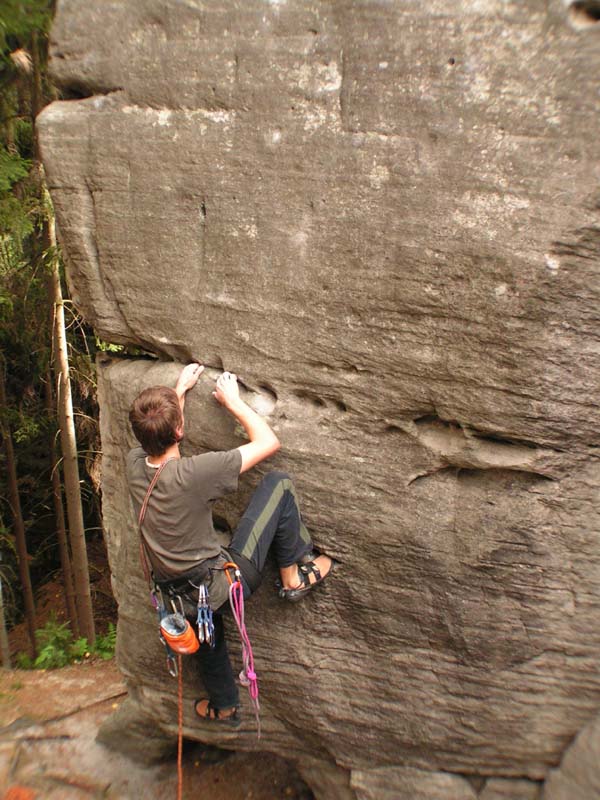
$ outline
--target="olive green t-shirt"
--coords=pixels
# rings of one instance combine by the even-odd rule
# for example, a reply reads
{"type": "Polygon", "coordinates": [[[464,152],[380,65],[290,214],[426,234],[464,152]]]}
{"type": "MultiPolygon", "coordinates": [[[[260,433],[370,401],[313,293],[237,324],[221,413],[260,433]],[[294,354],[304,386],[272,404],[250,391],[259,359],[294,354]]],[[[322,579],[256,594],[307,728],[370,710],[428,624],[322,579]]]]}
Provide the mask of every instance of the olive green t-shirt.
{"type": "MultiPolygon", "coordinates": [[[[229,560],[226,552],[221,546],[213,526],[212,504],[224,495],[237,489],[242,460],[238,449],[220,452],[211,452],[169,461],[164,468],[151,494],[143,525],[144,536],[150,561],[156,578],[162,580],[177,576],[195,567],[198,563],[221,555],[224,561],[229,560]]],[[[146,462],[147,454],[140,446],[129,451],[127,458],[127,479],[137,518],[156,468],[146,462]]],[[[209,589],[212,607],[217,608],[228,598],[228,586],[224,573],[219,571],[214,573],[209,589]]]]}

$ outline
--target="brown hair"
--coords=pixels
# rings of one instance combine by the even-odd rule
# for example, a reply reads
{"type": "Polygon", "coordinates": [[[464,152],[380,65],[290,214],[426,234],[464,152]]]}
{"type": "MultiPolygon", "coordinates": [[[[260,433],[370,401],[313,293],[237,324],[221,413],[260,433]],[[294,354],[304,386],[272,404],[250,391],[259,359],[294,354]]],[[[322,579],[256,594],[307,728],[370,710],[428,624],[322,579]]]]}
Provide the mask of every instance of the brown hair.
{"type": "Polygon", "coordinates": [[[154,456],[160,456],[173,444],[180,440],[177,429],[183,426],[183,417],[178,396],[174,389],[162,386],[158,386],[144,389],[134,401],[129,413],[129,418],[134,434],[147,454],[154,456]]]}

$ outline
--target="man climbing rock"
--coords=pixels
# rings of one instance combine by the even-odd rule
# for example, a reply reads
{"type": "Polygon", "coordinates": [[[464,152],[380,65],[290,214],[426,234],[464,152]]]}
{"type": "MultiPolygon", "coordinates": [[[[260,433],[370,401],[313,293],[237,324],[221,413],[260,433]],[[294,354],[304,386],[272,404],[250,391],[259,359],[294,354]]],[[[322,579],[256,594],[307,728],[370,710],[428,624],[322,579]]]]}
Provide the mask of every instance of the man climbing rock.
{"type": "Polygon", "coordinates": [[[314,553],[310,537],[302,521],[293,484],[284,472],[269,472],[259,484],[226,549],[221,546],[213,527],[212,508],[214,501],[237,489],[239,475],[279,451],[280,442],[265,420],[252,410],[240,396],[236,375],[225,371],[218,377],[213,397],[244,426],[250,441],[234,450],[181,457],[179,447],[184,431],[184,406],[186,393],[195,386],[205,367],[192,362],[183,369],[174,389],[162,386],[145,389],[134,401],[129,416],[133,431],[141,446],[130,451],[127,458],[127,478],[136,513],[145,505],[146,509],[141,530],[144,551],[154,579],[163,591],[171,589],[186,601],[186,614],[195,623],[193,609],[200,584],[206,585],[214,613],[214,646],[202,645],[198,651],[201,675],[209,697],[196,701],[195,710],[201,718],[235,726],[239,724],[239,696],[227,650],[223,629],[223,614],[228,610],[228,582],[224,565],[232,561],[239,566],[245,598],[255,591],[260,583],[268,550],[272,546],[280,571],[280,597],[290,601],[300,600],[328,575],[334,565],[328,556],[314,553]],[[159,469],[160,475],[148,496],[149,486],[159,469]]]}

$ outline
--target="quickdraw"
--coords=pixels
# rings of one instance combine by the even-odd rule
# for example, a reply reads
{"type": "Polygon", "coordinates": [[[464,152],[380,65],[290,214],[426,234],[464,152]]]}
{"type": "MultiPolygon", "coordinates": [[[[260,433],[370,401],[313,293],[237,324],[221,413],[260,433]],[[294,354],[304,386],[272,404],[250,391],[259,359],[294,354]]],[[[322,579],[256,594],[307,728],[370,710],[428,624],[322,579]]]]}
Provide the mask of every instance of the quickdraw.
{"type": "Polygon", "coordinates": [[[206,643],[214,648],[215,644],[213,617],[213,612],[210,603],[209,594],[206,585],[201,584],[198,588],[197,623],[198,631],[198,637],[200,644],[206,643]]]}
{"type": "Polygon", "coordinates": [[[233,562],[226,562],[223,567],[229,584],[229,599],[233,616],[239,633],[242,646],[242,652],[243,668],[239,676],[240,683],[247,687],[257,724],[257,738],[261,738],[260,713],[258,677],[254,668],[254,661],[252,648],[245,624],[245,611],[243,589],[240,568],[233,562]],[[235,578],[231,577],[230,571],[233,571],[235,578]]]}

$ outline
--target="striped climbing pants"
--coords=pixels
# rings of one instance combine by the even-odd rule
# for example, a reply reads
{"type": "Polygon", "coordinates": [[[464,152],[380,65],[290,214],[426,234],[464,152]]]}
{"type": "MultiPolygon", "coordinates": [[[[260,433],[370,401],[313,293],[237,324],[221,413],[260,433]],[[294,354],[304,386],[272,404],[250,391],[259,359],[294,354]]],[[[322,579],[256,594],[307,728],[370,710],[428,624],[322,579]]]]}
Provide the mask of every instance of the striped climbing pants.
{"type": "MultiPolygon", "coordinates": [[[[313,548],[310,536],[302,521],[295,489],[287,473],[275,471],[265,475],[253,494],[249,505],[235,531],[228,550],[241,571],[245,598],[260,585],[260,576],[264,569],[268,551],[273,550],[278,567],[287,567],[299,562],[313,548]]],[[[215,638],[215,648],[201,647],[198,653],[201,675],[213,706],[217,708],[228,708],[239,704],[239,693],[228,654],[224,634],[223,615],[227,613],[230,604],[226,603],[214,612],[215,638]]]]}
{"type": "MultiPolygon", "coordinates": [[[[296,563],[311,550],[312,545],[309,533],[303,524],[293,483],[286,473],[274,471],[265,476],[253,494],[249,505],[238,525],[228,548],[235,560],[236,553],[251,562],[259,573],[263,571],[268,551],[272,548],[278,567],[288,567],[296,563]]],[[[245,563],[240,558],[242,571],[245,563]]]]}

